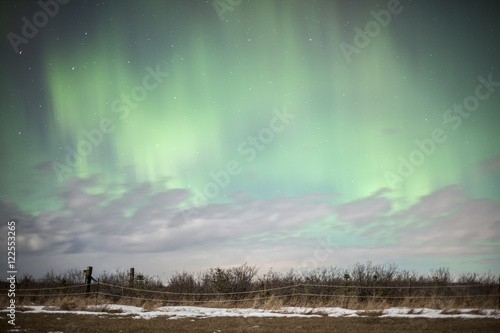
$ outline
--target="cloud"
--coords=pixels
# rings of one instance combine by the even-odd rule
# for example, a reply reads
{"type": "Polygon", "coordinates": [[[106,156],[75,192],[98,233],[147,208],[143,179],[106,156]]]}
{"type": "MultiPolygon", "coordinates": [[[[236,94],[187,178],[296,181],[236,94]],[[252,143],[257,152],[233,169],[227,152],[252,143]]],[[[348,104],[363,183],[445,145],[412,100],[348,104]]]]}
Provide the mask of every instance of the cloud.
{"type": "Polygon", "coordinates": [[[100,202],[103,200],[103,196],[99,195],[94,195],[88,194],[79,189],[72,189],[65,192],[63,196],[65,200],[65,208],[73,210],[84,209],[89,209],[96,206],[100,202]]]}
{"type": "Polygon", "coordinates": [[[18,208],[16,204],[10,201],[4,200],[0,200],[0,216],[8,220],[14,220],[25,219],[29,216],[28,215],[24,213],[18,208]]]}
{"type": "Polygon", "coordinates": [[[496,156],[496,157],[486,160],[481,161],[479,165],[480,171],[483,173],[487,173],[493,170],[500,168],[500,156],[496,156]]]}
{"type": "Polygon", "coordinates": [[[104,194],[91,194],[85,189],[98,185],[97,179],[72,179],[61,194],[65,210],[58,212],[42,212],[36,217],[22,216],[23,224],[27,226],[21,236],[21,246],[24,252],[29,253],[44,251],[70,253],[100,251],[126,253],[143,253],[171,251],[218,242],[225,242],[253,234],[293,228],[303,222],[319,219],[332,213],[334,208],[323,201],[316,200],[316,196],[304,198],[277,198],[266,200],[243,197],[231,203],[210,204],[197,208],[197,214],[191,220],[185,220],[177,206],[186,201],[190,193],[184,189],[154,190],[152,184],[144,183],[129,189],[122,195],[111,199],[104,194]]]}
{"type": "Polygon", "coordinates": [[[397,214],[396,216],[401,219],[417,218],[418,219],[426,219],[439,216],[443,214],[448,213],[458,205],[467,199],[458,186],[451,185],[431,193],[421,198],[419,202],[407,210],[397,214]]]}
{"type": "Polygon", "coordinates": [[[409,227],[407,233],[401,238],[401,243],[408,244],[419,244],[440,245],[441,247],[450,246],[458,244],[468,246],[471,251],[475,245],[483,243],[497,243],[500,238],[500,207],[497,203],[487,199],[469,199],[455,202],[452,206],[448,206],[449,201],[442,199],[446,202],[442,205],[447,209],[442,211],[439,217],[436,211],[432,219],[426,219],[418,220],[427,223],[422,227],[409,227]]]}
{"type": "Polygon", "coordinates": [[[45,211],[36,216],[25,215],[12,203],[0,200],[0,214],[16,219],[19,225],[18,242],[19,250],[27,267],[37,267],[37,262],[44,261],[56,266],[66,263],[64,256],[75,258],[96,258],[102,262],[125,262],[131,258],[140,258],[141,263],[150,263],[150,270],[160,261],[180,268],[198,263],[207,267],[247,262],[264,267],[281,267],[299,265],[314,253],[317,242],[313,237],[316,230],[329,230],[317,233],[335,249],[334,254],[317,265],[344,265],[358,261],[379,259],[384,262],[405,258],[426,259],[474,257],[479,260],[488,254],[498,253],[500,234],[500,206],[495,200],[470,198],[456,186],[448,186],[427,195],[405,210],[393,212],[395,198],[386,197],[390,190],[382,189],[369,196],[354,201],[334,204],[342,196],[316,193],[296,197],[254,198],[240,192],[233,196],[230,202],[206,204],[198,207],[191,219],[186,219],[179,208],[188,201],[191,193],[185,189],[162,189],[151,183],[117,185],[113,193],[107,193],[106,188],[94,195],[86,189],[101,185],[98,179],[72,179],[60,194],[65,211],[45,211]]]}
{"type": "Polygon", "coordinates": [[[390,190],[383,189],[376,192],[371,196],[337,206],[335,210],[340,221],[353,222],[359,225],[366,225],[374,222],[382,218],[382,215],[388,212],[391,208],[391,201],[382,195],[390,190]]]}

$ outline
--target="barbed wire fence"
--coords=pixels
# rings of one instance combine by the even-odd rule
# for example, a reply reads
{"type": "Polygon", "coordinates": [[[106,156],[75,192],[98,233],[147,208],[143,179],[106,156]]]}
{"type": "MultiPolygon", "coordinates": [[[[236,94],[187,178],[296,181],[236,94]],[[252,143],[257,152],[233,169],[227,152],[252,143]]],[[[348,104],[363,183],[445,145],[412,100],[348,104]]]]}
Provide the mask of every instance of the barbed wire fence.
{"type": "Polygon", "coordinates": [[[181,305],[185,304],[198,305],[206,303],[235,304],[243,302],[263,302],[273,299],[281,299],[284,304],[290,303],[308,305],[338,300],[353,299],[364,302],[369,301],[384,301],[390,304],[396,304],[403,300],[409,301],[416,300],[453,300],[477,304],[482,302],[486,299],[492,299],[488,303],[492,305],[496,299],[497,307],[500,307],[500,280],[498,284],[451,285],[443,286],[433,285],[425,286],[376,286],[336,285],[298,284],[274,288],[234,292],[187,293],[156,290],[149,290],[145,288],[130,287],[102,282],[94,282],[89,290],[87,284],[42,288],[16,288],[16,298],[34,302],[54,297],[83,297],[102,301],[118,302],[128,300],[160,302],[166,305],[181,305]]]}
{"type": "MultiPolygon", "coordinates": [[[[89,265],[84,270],[74,268],[61,275],[50,272],[42,279],[37,279],[27,276],[16,282],[16,298],[23,303],[43,304],[50,300],[72,297],[85,299],[86,305],[95,299],[95,304],[107,302],[139,305],[146,302],[165,305],[254,306],[306,306],[310,307],[333,306],[346,307],[374,303],[384,306],[403,306],[422,307],[426,306],[495,307],[500,308],[500,278],[490,274],[480,275],[473,273],[467,273],[454,280],[446,269],[431,270],[432,275],[419,275],[405,271],[399,271],[395,265],[372,265],[370,261],[367,265],[357,264],[349,270],[335,268],[310,270],[299,273],[293,270],[285,274],[270,271],[263,275],[257,275],[258,268],[245,264],[239,267],[210,269],[197,277],[189,273],[177,273],[172,276],[166,286],[160,280],[141,274],[136,274],[134,268],[110,274],[105,271],[99,275],[97,280],[92,276],[93,268],[89,265]],[[82,271],[85,283],[81,283],[82,279],[82,271]]],[[[0,288],[8,288],[8,283],[0,281],[0,288]]],[[[3,289],[2,295],[7,295],[8,289],[3,289]]]]}

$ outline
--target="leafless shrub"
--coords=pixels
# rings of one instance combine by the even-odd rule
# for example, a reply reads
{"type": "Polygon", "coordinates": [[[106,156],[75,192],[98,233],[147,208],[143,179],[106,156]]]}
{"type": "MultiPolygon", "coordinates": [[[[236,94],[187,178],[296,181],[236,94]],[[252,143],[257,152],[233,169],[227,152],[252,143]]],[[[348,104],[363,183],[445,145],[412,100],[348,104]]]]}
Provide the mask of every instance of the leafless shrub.
{"type": "MultiPolygon", "coordinates": [[[[159,278],[136,273],[134,281],[130,282],[129,271],[123,270],[110,273],[105,272],[99,276],[99,284],[92,282],[90,293],[86,294],[86,287],[81,285],[83,281],[83,275],[80,269],[73,268],[63,274],[57,274],[51,271],[38,280],[27,274],[19,280],[16,294],[19,306],[24,305],[40,304],[59,307],[67,310],[81,308],[89,304],[119,303],[145,307],[153,309],[157,304],[174,305],[186,304],[243,307],[306,306],[310,307],[335,306],[354,309],[381,310],[391,306],[402,306],[410,308],[435,308],[448,310],[459,308],[493,308],[497,306],[498,297],[494,297],[498,290],[497,277],[491,274],[465,273],[454,279],[447,268],[432,270],[426,275],[400,269],[394,264],[374,264],[370,262],[365,264],[359,263],[347,268],[333,267],[324,267],[298,271],[293,270],[283,273],[271,270],[258,277],[258,268],[246,264],[227,268],[212,268],[196,274],[184,272],[173,274],[165,286],[159,278]],[[69,296],[82,300],[77,302],[69,296]]],[[[8,304],[8,297],[0,295],[0,305],[8,304]]],[[[7,286],[7,282],[2,282],[1,287],[7,286]]]]}

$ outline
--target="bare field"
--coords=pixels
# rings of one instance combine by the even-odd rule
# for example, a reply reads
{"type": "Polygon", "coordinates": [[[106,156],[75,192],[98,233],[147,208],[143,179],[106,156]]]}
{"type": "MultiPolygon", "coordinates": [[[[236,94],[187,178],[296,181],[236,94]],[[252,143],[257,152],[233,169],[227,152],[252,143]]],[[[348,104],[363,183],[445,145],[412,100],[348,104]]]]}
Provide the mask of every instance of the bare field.
{"type": "Polygon", "coordinates": [[[163,317],[148,319],[137,319],[130,315],[126,316],[106,315],[101,316],[73,314],[25,313],[20,312],[16,317],[16,326],[9,325],[5,315],[1,315],[0,326],[0,332],[62,332],[66,333],[93,332],[211,332],[343,332],[369,332],[373,333],[386,332],[498,332],[500,327],[500,321],[496,319],[467,319],[457,318],[437,319],[415,318],[380,318],[376,317],[356,318],[334,318],[330,317],[308,318],[236,318],[225,317],[200,319],[189,318],[172,320],[163,317]]]}

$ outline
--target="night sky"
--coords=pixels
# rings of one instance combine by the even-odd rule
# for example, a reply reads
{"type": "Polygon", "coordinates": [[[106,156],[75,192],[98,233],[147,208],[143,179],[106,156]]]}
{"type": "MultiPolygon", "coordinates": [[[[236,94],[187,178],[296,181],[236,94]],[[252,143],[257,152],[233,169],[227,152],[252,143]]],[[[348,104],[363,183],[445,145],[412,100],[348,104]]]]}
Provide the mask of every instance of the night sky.
{"type": "Polygon", "coordinates": [[[350,266],[357,262],[396,263],[401,267],[425,273],[436,267],[449,267],[451,272],[500,273],[500,7],[496,1],[373,1],[281,0],[57,1],[5,1],[1,4],[2,54],[0,102],[0,210],[4,263],[6,268],[7,221],[17,221],[17,271],[38,276],[52,269],[57,272],[92,265],[97,272],[131,268],[167,279],[174,271],[201,271],[209,267],[249,264],[268,270],[309,269],[320,266],[350,266]]]}

